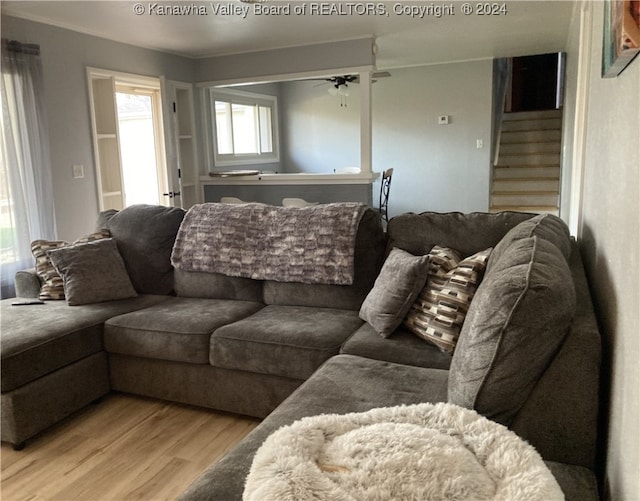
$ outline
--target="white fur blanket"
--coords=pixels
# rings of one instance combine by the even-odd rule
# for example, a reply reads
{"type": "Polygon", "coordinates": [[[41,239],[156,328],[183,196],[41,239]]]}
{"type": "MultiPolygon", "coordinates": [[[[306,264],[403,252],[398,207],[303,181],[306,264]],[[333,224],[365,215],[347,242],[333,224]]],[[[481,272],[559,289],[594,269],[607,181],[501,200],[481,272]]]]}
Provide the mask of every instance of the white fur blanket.
{"type": "Polygon", "coordinates": [[[171,259],[173,266],[182,270],[220,273],[229,276],[289,282],[347,285],[353,284],[355,245],[357,230],[366,205],[357,203],[335,203],[301,208],[276,206],[257,203],[237,204],[207,203],[193,206],[184,217],[176,238],[171,259]]]}
{"type": "Polygon", "coordinates": [[[441,403],[374,409],[367,412],[342,415],[322,415],[302,419],[273,433],[256,453],[244,490],[243,501],[392,501],[417,500],[440,501],[482,500],[503,501],[552,501],[565,499],[561,489],[535,449],[505,427],[489,420],[472,411],[451,404],[441,403]]]}

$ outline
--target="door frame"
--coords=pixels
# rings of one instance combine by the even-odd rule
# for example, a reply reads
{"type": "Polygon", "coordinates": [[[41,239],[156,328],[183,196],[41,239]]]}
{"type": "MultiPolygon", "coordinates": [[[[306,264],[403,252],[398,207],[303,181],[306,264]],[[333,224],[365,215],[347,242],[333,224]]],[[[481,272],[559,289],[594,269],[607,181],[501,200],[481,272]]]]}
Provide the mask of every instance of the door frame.
{"type": "MultiPolygon", "coordinates": [[[[166,154],[166,136],[167,132],[163,106],[164,98],[162,77],[152,77],[90,67],[87,67],[87,72],[91,113],[94,126],[94,146],[97,142],[98,132],[95,127],[97,113],[93,94],[92,83],[94,79],[111,79],[113,83],[113,99],[115,103],[115,94],[119,88],[133,89],[139,93],[152,95],[153,118],[154,126],[156,154],[158,173],[158,188],[161,205],[175,206],[176,202],[175,197],[167,195],[174,192],[173,180],[170,172],[166,154]]],[[[100,196],[101,191],[100,184],[100,166],[98,157],[99,153],[96,149],[94,153],[95,163],[95,173],[100,196]]],[[[119,137],[117,137],[120,162],[118,167],[122,177],[122,163],[120,155],[119,137]]],[[[126,207],[126,193],[123,193],[123,208],[126,207]]],[[[118,120],[116,108],[114,118],[117,124],[118,120]]],[[[102,206],[103,202],[100,197],[101,210],[105,210],[102,206]]],[[[120,135],[116,127],[116,136],[120,135]]]]}

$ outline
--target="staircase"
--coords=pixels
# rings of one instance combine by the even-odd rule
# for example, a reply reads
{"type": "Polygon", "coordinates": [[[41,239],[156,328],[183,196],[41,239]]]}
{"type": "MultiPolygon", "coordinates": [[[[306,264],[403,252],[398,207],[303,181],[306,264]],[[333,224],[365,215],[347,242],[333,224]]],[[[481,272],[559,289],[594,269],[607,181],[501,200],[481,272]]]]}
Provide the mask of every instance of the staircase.
{"type": "Polygon", "coordinates": [[[490,205],[490,212],[506,211],[504,210],[559,214],[561,138],[562,110],[543,111],[508,113],[503,117],[499,155],[497,164],[493,169],[492,187],[490,205]]]}

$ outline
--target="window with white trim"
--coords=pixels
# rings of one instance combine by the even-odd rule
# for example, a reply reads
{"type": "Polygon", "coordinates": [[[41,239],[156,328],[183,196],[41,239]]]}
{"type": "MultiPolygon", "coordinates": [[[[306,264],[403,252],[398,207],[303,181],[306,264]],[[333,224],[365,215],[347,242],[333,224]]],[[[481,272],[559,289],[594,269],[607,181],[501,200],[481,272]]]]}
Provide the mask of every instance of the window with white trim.
{"type": "Polygon", "coordinates": [[[210,88],[210,115],[212,136],[211,141],[214,157],[215,166],[227,166],[277,162],[279,160],[277,120],[277,97],[273,96],[228,89],[210,88]]]}

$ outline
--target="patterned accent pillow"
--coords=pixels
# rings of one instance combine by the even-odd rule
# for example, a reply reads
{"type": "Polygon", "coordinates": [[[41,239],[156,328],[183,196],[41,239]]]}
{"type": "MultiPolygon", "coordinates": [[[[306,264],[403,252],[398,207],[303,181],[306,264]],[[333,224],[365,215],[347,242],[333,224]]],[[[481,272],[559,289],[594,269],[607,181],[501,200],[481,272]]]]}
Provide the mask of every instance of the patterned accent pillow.
{"type": "Polygon", "coordinates": [[[484,273],[488,259],[492,249],[490,248],[463,259],[457,251],[436,245],[429,254],[429,273],[427,283],[412,306],[403,323],[412,332],[421,338],[435,345],[443,351],[453,353],[469,306],[484,273]]]}
{"type": "Polygon", "coordinates": [[[48,251],[65,247],[72,245],[110,238],[110,232],[104,228],[98,232],[88,235],[77,240],[71,244],[65,241],[59,241],[37,240],[32,242],[31,249],[36,262],[36,272],[43,282],[39,296],[41,300],[65,300],[63,280],[54,267],[48,255],[48,251]]]}

